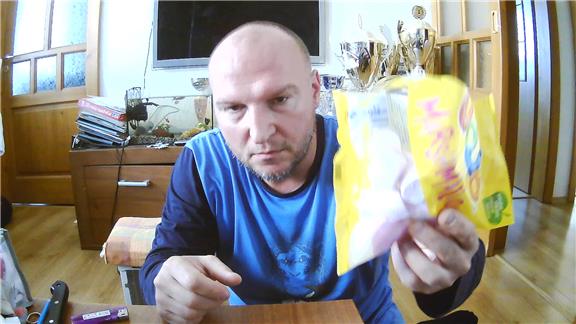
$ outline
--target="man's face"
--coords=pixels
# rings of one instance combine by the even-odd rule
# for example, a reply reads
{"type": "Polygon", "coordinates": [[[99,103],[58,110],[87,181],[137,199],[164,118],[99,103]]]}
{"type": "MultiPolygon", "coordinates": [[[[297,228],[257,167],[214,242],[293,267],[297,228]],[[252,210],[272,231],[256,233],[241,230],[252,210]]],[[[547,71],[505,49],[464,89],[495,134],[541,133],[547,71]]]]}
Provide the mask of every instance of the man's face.
{"type": "Polygon", "coordinates": [[[211,84],[215,105],[215,112],[219,127],[230,149],[241,162],[264,180],[271,182],[279,182],[287,178],[305,157],[315,133],[315,107],[317,106],[320,86],[317,73],[306,68],[300,53],[289,53],[289,49],[269,52],[265,55],[256,54],[243,60],[236,61],[218,68],[216,73],[211,73],[211,84]]]}

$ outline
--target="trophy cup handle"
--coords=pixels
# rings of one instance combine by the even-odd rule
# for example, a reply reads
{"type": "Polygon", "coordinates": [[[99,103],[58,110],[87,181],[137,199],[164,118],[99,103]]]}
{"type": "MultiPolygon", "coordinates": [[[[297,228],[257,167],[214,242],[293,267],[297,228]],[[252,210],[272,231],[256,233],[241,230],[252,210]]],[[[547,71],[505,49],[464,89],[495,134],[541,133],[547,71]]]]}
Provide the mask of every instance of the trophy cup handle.
{"type": "Polygon", "coordinates": [[[399,37],[401,33],[402,33],[404,25],[404,22],[402,20],[398,20],[397,27],[397,32],[399,37]]]}
{"type": "Polygon", "coordinates": [[[395,43],[394,42],[390,29],[385,25],[380,25],[379,28],[381,34],[383,35],[387,42],[389,46],[391,46],[395,43]]]}

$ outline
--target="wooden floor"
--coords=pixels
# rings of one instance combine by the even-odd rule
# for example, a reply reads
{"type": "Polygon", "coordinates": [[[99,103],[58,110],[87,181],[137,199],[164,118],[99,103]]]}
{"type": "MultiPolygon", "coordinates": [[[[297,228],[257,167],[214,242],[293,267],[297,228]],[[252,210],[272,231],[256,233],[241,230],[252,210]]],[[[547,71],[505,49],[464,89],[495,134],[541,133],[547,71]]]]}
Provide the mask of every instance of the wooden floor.
{"type": "MultiPolygon", "coordinates": [[[[543,205],[532,199],[520,199],[514,201],[517,223],[509,228],[507,250],[502,254],[488,259],[481,285],[461,308],[475,313],[483,323],[575,323],[576,319],[575,253],[576,214],[571,216],[571,206],[553,206],[543,205]]],[[[49,285],[58,279],[66,281],[70,288],[69,300],[86,303],[123,304],[123,299],[118,275],[114,266],[104,264],[97,251],[85,251],[80,249],[73,207],[52,207],[16,207],[13,221],[8,227],[16,252],[35,298],[49,298],[49,285]]],[[[412,323],[428,319],[418,309],[410,291],[400,284],[395,274],[391,271],[396,302],[408,323],[412,323]]]]}
{"type": "Polygon", "coordinates": [[[525,282],[529,284],[542,298],[552,303],[558,311],[572,322],[576,322],[576,216],[571,205],[560,206],[544,205],[533,199],[515,201],[515,212],[523,217],[517,219],[516,224],[510,228],[508,236],[509,246],[502,255],[503,260],[516,272],[520,274],[525,282]]]}
{"type": "Polygon", "coordinates": [[[120,304],[124,302],[118,275],[115,266],[104,264],[97,251],[81,250],[75,217],[74,207],[49,206],[51,207],[15,207],[12,221],[7,227],[23,272],[28,282],[33,298],[47,298],[51,296],[49,288],[54,281],[61,280],[67,283],[70,291],[69,300],[84,303],[101,303],[120,304]]]}

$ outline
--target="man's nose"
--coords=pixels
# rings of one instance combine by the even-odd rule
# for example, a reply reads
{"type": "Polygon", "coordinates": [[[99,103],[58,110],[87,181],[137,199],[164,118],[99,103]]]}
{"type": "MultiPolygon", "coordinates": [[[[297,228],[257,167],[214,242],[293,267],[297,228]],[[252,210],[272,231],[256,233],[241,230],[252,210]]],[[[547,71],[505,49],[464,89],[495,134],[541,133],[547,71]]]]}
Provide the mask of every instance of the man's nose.
{"type": "Polygon", "coordinates": [[[276,129],[274,123],[275,115],[274,117],[274,112],[270,111],[267,107],[250,107],[249,110],[248,126],[249,128],[250,137],[255,144],[261,144],[266,143],[271,136],[275,133],[276,129]]]}

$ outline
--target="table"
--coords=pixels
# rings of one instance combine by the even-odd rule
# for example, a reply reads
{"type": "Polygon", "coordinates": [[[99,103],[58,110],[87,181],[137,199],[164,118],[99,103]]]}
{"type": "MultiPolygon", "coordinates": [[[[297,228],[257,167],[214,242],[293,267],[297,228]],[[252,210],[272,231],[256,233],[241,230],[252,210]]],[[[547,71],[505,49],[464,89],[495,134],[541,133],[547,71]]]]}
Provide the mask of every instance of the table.
{"type": "MultiPolygon", "coordinates": [[[[273,322],[292,323],[363,323],[359,314],[352,300],[340,300],[336,301],[316,302],[285,304],[257,305],[245,306],[222,306],[208,313],[202,323],[269,323],[273,322]]],[[[158,323],[162,322],[154,306],[136,305],[128,305],[130,320],[117,323],[158,323]]],[[[63,323],[70,323],[70,317],[74,315],[103,310],[114,306],[102,304],[85,304],[69,302],[63,323]]],[[[36,301],[32,307],[32,311],[41,311],[44,301],[36,301]]]]}

